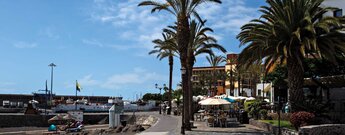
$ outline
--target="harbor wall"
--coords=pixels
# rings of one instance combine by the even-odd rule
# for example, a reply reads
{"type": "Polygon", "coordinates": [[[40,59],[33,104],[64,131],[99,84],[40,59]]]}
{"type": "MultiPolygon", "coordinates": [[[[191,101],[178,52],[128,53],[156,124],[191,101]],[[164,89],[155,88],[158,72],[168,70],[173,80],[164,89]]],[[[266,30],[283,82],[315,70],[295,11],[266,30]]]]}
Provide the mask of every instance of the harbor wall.
{"type": "MultiPolygon", "coordinates": [[[[13,114],[7,114],[5,115],[0,115],[0,128],[5,127],[47,127],[49,126],[48,121],[51,118],[56,115],[33,115],[13,114]]],[[[107,124],[108,122],[108,114],[96,114],[98,115],[92,114],[84,114],[84,119],[83,123],[86,124],[97,124],[100,122],[102,122],[102,124],[107,124]]]]}

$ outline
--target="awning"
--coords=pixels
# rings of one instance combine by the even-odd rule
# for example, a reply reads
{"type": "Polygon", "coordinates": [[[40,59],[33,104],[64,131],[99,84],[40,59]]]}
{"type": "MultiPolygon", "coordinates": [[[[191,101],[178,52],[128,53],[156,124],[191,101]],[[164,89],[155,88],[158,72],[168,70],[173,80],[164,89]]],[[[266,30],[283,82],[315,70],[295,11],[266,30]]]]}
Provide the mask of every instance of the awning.
{"type": "Polygon", "coordinates": [[[271,83],[269,84],[266,86],[265,85],[264,92],[270,92],[272,88],[271,85],[271,83]]]}

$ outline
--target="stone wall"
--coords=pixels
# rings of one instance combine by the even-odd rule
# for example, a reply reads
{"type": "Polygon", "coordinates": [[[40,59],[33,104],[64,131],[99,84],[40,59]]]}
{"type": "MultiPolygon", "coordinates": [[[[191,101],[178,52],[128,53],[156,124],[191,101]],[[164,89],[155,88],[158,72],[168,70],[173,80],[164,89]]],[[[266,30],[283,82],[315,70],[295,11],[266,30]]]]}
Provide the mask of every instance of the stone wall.
{"type": "MultiPolygon", "coordinates": [[[[46,115],[48,116],[40,115],[28,115],[16,114],[14,115],[0,115],[0,128],[5,127],[47,127],[49,126],[48,121],[51,118],[56,115],[46,115]]],[[[104,121],[106,122],[102,124],[107,124],[108,122],[107,117],[108,119],[108,114],[89,115],[85,114],[83,115],[84,119],[83,123],[86,124],[97,124],[102,121],[104,121]]]]}
{"type": "MultiPolygon", "coordinates": [[[[280,129],[276,126],[274,126],[268,123],[261,122],[256,120],[250,119],[249,124],[253,125],[254,126],[258,127],[264,130],[265,131],[266,131],[270,132],[274,134],[278,134],[279,130],[280,129]]],[[[287,128],[281,128],[281,135],[298,135],[298,132],[287,128]]]]}
{"type": "Polygon", "coordinates": [[[322,125],[314,125],[301,127],[300,131],[300,135],[344,135],[345,133],[345,124],[326,124],[322,125]]]}
{"type": "Polygon", "coordinates": [[[47,127],[49,126],[47,121],[54,116],[52,115],[43,116],[37,115],[0,115],[0,128],[3,127],[25,127],[23,126],[32,127],[47,127]]]}

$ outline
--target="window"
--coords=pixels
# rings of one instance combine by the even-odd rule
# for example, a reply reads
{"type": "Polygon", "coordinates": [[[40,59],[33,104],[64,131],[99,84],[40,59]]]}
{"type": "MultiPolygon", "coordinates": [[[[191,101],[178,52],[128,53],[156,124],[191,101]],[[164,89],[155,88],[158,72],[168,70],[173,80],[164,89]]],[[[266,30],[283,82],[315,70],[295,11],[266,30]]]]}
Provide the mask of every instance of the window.
{"type": "Polygon", "coordinates": [[[258,96],[261,96],[261,89],[258,89],[258,96]]]}
{"type": "Polygon", "coordinates": [[[342,11],[342,9],[338,9],[334,11],[333,14],[334,17],[342,17],[343,16],[342,11]]]}

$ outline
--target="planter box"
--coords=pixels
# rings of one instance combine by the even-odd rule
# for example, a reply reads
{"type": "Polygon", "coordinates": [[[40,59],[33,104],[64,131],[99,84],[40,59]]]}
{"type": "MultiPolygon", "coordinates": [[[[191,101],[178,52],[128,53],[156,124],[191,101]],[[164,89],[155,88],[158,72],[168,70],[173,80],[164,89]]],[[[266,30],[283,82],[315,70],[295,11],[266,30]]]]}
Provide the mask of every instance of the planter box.
{"type": "MultiPolygon", "coordinates": [[[[260,128],[264,130],[265,131],[266,131],[270,132],[274,134],[278,134],[279,130],[280,129],[276,126],[274,126],[268,123],[257,121],[259,120],[250,119],[249,122],[249,124],[260,128]]],[[[281,135],[299,135],[298,132],[290,129],[281,127],[281,135]]]]}
{"type": "Polygon", "coordinates": [[[300,128],[300,135],[344,135],[345,133],[345,124],[325,124],[321,125],[315,125],[305,126],[300,128]]]}

